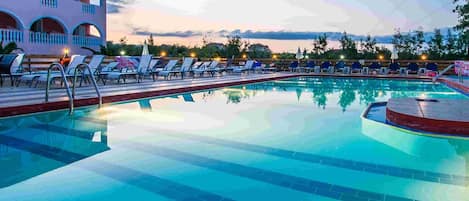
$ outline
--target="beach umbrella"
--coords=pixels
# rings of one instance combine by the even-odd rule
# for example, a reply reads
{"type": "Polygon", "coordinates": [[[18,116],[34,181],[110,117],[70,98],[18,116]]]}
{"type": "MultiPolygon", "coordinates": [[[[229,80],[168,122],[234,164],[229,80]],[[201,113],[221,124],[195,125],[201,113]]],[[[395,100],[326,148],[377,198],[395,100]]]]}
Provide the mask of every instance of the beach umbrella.
{"type": "Polygon", "coordinates": [[[398,51],[396,47],[394,45],[391,57],[392,62],[395,62],[393,61],[398,59],[398,51]]]}
{"type": "Polygon", "coordinates": [[[142,56],[145,55],[149,55],[149,50],[147,42],[145,40],[143,47],[142,56]]]}

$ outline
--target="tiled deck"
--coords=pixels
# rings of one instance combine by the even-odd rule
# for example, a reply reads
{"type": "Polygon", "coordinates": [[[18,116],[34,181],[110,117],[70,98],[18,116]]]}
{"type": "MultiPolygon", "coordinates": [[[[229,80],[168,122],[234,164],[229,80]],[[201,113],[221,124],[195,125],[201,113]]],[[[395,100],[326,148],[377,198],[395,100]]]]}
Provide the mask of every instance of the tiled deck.
{"type": "MultiPolygon", "coordinates": [[[[155,82],[147,79],[140,83],[137,83],[133,80],[129,80],[129,83],[123,84],[109,83],[103,87],[101,82],[99,87],[103,98],[103,102],[106,103],[158,96],[194,91],[199,90],[237,85],[286,78],[296,77],[301,75],[312,76],[318,76],[313,74],[305,74],[282,72],[277,73],[267,74],[232,75],[228,75],[217,77],[193,78],[187,78],[183,80],[176,78],[172,80],[159,80],[155,82]]],[[[49,102],[45,104],[45,90],[43,85],[36,88],[23,85],[19,87],[6,87],[0,88],[0,117],[61,109],[68,108],[68,98],[64,89],[60,88],[50,89],[49,102]]],[[[80,87],[76,89],[75,107],[93,105],[98,103],[97,95],[93,88],[90,84],[89,86],[80,87]]],[[[320,76],[353,77],[361,78],[366,77],[401,79],[429,79],[428,77],[410,76],[404,77],[396,75],[389,75],[385,76],[379,75],[362,75],[358,74],[350,75],[333,75],[321,74],[320,76]]]]}
{"type": "Polygon", "coordinates": [[[412,98],[400,98],[396,99],[390,99],[387,105],[387,114],[386,116],[389,121],[395,124],[411,128],[434,133],[453,134],[458,134],[469,135],[469,111],[467,108],[469,104],[469,100],[454,100],[446,99],[424,100],[412,98]]]}
{"type": "MultiPolygon", "coordinates": [[[[230,75],[219,77],[196,78],[196,79],[188,78],[181,80],[177,78],[172,80],[159,80],[155,82],[148,80],[138,83],[132,80],[125,84],[108,83],[106,86],[101,85],[99,86],[103,99],[103,103],[108,103],[148,97],[158,96],[214,88],[265,81],[299,76],[298,74],[290,73],[276,73],[274,74],[254,74],[239,76],[241,75],[230,75]]],[[[31,88],[25,85],[18,87],[6,87],[0,88],[0,116],[8,116],[36,112],[68,108],[68,97],[65,90],[62,88],[51,89],[49,95],[49,103],[45,103],[45,86],[40,86],[37,88],[31,88]]],[[[83,106],[97,104],[98,100],[94,89],[91,85],[77,88],[76,91],[75,106],[83,106]]]]}

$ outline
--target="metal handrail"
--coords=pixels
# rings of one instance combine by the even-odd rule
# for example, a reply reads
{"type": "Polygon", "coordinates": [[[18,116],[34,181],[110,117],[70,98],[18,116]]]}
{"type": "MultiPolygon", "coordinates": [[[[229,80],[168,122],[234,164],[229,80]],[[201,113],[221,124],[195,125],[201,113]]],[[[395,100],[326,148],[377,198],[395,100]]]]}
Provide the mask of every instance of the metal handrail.
{"type": "MultiPolygon", "coordinates": [[[[453,68],[455,67],[457,67],[453,64],[449,66],[439,73],[438,75],[433,78],[433,82],[435,82],[439,79],[438,78],[442,76],[447,72],[453,68]]],[[[463,83],[462,74],[462,70],[459,70],[458,73],[458,78],[461,83],[463,83]]]]}
{"type": "Polygon", "coordinates": [[[73,77],[74,77],[73,81],[72,90],[72,97],[75,98],[75,88],[78,74],[76,73],[80,72],[81,73],[83,77],[82,80],[84,77],[84,75],[85,71],[81,68],[87,69],[89,73],[94,87],[98,97],[99,101],[99,108],[103,107],[102,106],[102,96],[98,87],[97,83],[95,79],[94,74],[88,64],[84,63],[83,63],[79,65],[75,69],[73,77]]]}
{"type": "Polygon", "coordinates": [[[69,113],[72,114],[74,110],[74,98],[67,80],[67,77],[64,70],[63,66],[59,63],[54,63],[49,66],[47,76],[47,84],[45,97],[45,101],[46,103],[49,102],[49,99],[50,83],[51,85],[50,80],[51,72],[54,67],[57,67],[59,70],[61,74],[62,80],[64,82],[66,89],[67,94],[69,98],[69,113]]]}

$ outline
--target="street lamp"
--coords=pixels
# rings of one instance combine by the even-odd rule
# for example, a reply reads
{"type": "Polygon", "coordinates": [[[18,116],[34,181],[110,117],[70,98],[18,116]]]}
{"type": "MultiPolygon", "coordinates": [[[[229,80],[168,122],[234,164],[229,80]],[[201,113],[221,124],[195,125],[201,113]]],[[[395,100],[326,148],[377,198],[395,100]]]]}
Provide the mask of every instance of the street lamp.
{"type": "Polygon", "coordinates": [[[421,60],[425,61],[426,59],[427,61],[428,57],[426,54],[422,54],[421,56],[421,60]]]}

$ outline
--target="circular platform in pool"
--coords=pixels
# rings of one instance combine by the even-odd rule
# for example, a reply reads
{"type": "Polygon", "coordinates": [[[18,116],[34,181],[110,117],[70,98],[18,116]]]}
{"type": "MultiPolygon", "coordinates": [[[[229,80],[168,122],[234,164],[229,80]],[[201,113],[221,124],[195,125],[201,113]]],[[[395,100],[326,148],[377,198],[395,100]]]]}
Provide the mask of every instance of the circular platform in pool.
{"type": "Polygon", "coordinates": [[[387,121],[397,125],[417,130],[435,133],[459,135],[469,136],[469,100],[458,99],[460,100],[452,99],[430,99],[408,98],[397,98],[395,99],[390,99],[387,104],[386,113],[386,117],[387,121]]]}

